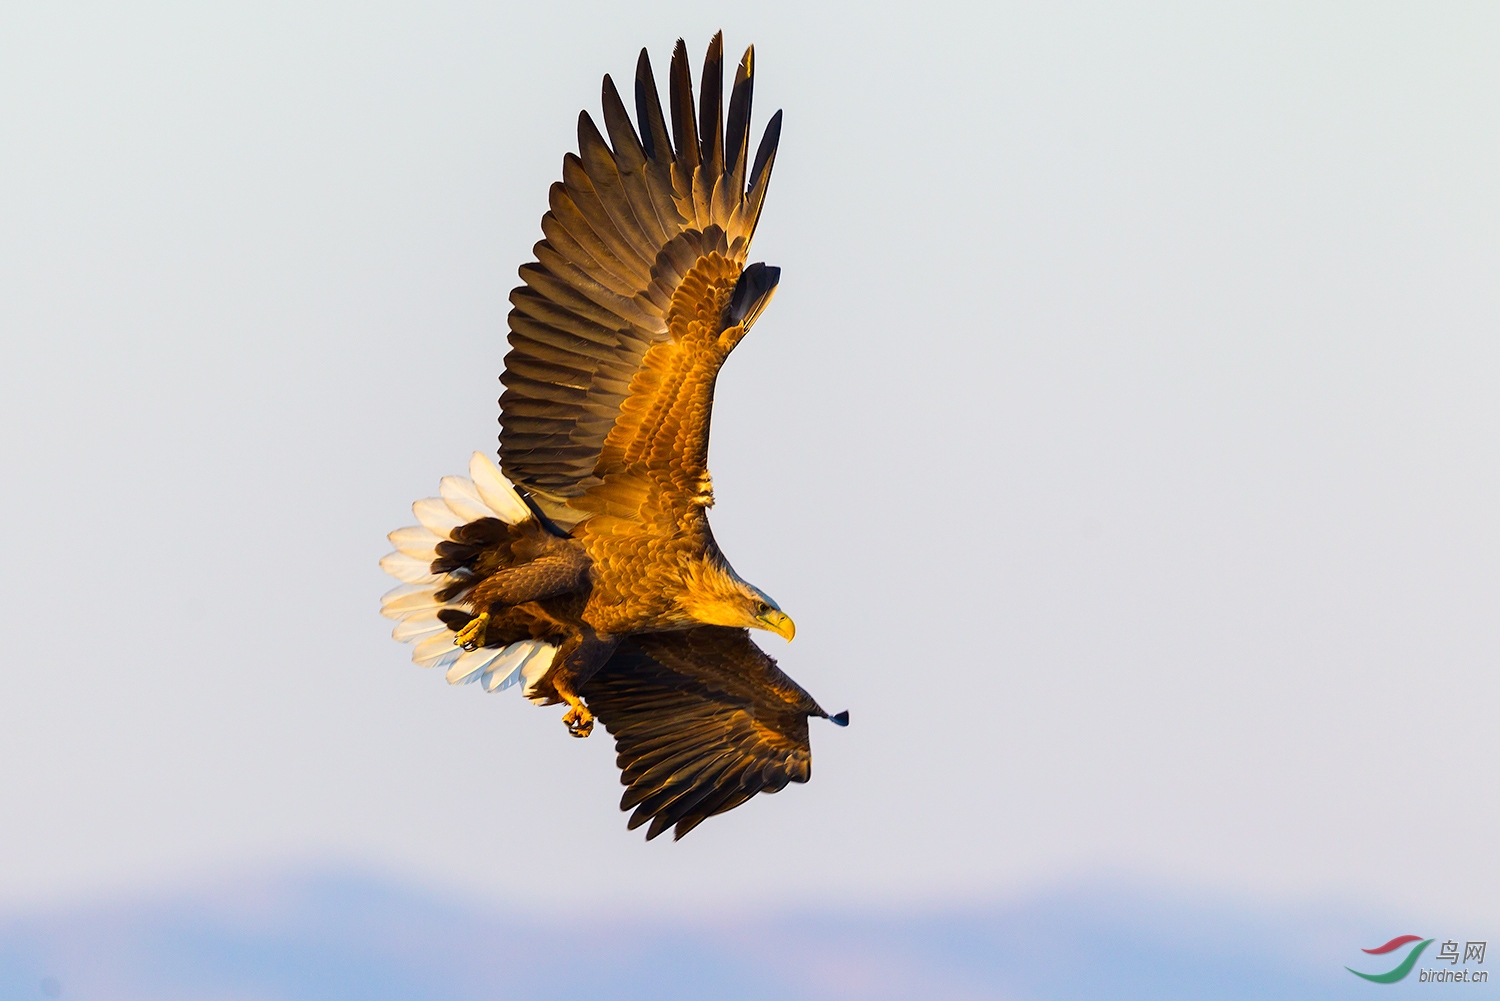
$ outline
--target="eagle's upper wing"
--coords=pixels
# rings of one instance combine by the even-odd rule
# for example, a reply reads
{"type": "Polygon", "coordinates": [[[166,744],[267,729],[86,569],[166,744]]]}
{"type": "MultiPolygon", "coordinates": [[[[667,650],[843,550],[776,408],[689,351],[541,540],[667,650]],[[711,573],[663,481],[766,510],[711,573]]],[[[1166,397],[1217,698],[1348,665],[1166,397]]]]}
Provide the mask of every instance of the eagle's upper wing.
{"type": "MultiPolygon", "coordinates": [[[[681,496],[665,503],[674,508],[705,501],[708,416],[714,374],[727,348],[715,341],[724,326],[718,307],[739,279],[766,192],[780,131],[780,112],[773,117],[747,170],[754,51],[748,49],[736,72],[725,118],[722,108],[722,38],[716,34],[707,54],[696,113],[685,45],[679,39],[672,60],[669,92],[671,139],[646,51],[639,56],[635,86],[638,134],[609,76],[603,82],[603,111],[608,143],[585,111],[579,119],[579,154],[565,156],[562,181],[553,184],[535,261],[519,269],[525,284],[514,290],[501,402],[500,467],[553,519],[568,529],[606,502],[581,510],[576,504],[614,469],[646,474],[643,481],[681,496]],[[699,316],[714,329],[684,337],[699,316]]],[[[774,269],[749,269],[735,304],[747,323],[774,287],[774,269]]]]}
{"type": "MultiPolygon", "coordinates": [[[[644,634],[623,641],[613,658],[579,691],[588,706],[615,738],[622,783],[628,787],[621,801],[622,809],[636,808],[628,824],[632,830],[649,820],[648,841],[675,824],[674,838],[680,838],[708,817],[734,808],[760,792],[777,792],[789,782],[806,782],[812,770],[807,717],[827,715],[808,694],[776,667],[775,661],[754,645],[746,630],[705,625],[688,631],[644,634]]],[[[847,714],[840,714],[834,721],[847,723],[847,714]]]]}

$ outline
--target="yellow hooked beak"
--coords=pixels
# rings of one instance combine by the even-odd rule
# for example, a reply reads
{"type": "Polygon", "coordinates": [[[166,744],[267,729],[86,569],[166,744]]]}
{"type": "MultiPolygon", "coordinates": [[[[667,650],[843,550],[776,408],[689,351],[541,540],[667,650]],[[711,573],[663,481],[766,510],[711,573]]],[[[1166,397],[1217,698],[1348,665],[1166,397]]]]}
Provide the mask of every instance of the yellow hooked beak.
{"type": "Polygon", "coordinates": [[[757,621],[763,624],[763,628],[781,635],[789,642],[793,640],[796,632],[795,625],[792,619],[784,613],[776,609],[772,609],[757,617],[757,621]]]}

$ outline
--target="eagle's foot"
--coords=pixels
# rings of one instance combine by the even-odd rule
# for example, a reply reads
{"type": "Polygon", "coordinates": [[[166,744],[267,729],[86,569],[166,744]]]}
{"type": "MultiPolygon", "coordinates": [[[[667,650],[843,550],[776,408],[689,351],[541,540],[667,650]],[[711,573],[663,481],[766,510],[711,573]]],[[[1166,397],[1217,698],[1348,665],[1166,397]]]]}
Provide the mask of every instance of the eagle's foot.
{"type": "Polygon", "coordinates": [[[563,721],[572,737],[585,738],[589,736],[594,726],[594,716],[583,704],[579,703],[572,706],[564,716],[563,721]]]}
{"type": "Polygon", "coordinates": [[[487,611],[470,620],[455,636],[454,643],[466,650],[476,650],[485,644],[487,627],[491,617],[487,611]]]}

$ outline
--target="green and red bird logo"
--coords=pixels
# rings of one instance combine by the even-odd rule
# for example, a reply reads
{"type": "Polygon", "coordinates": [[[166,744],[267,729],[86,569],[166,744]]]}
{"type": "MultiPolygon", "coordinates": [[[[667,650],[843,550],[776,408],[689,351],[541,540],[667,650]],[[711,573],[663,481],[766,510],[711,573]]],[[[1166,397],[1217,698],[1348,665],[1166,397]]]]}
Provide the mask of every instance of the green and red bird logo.
{"type": "Polygon", "coordinates": [[[1416,935],[1403,935],[1394,938],[1379,947],[1361,950],[1370,955],[1386,955],[1414,942],[1418,943],[1395,968],[1385,973],[1379,974],[1365,973],[1345,967],[1357,976],[1376,983],[1393,983],[1401,980],[1409,974],[1423,951],[1434,940],[1416,935]]]}

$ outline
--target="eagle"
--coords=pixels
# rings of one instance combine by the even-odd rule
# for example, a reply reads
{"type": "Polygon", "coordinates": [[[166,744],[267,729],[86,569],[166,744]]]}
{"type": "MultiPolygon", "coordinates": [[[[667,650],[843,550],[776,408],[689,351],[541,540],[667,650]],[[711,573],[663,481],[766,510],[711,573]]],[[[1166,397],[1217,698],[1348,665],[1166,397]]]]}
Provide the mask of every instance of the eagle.
{"type": "Polygon", "coordinates": [[[534,260],[518,269],[523,284],[512,290],[500,412],[499,464],[476,451],[467,477],[445,476],[438,496],[412,505],[419,525],[396,530],[381,567],[404,583],[382,598],[382,609],[420,666],[444,668],[450,684],[477,683],[490,692],[517,685],[537,705],[567,705],[563,720],[573,737],[587,737],[598,719],[614,737],[630,830],[648,823],[648,841],[671,827],[679,839],[707,818],[810,777],[810,717],[847,725],[848,712],[830,716],[749,637],[753,628],[793,640],[796,625],[769,594],[739,576],[716,543],[706,515],[714,500],[707,458],[714,389],[719,369],[764,312],[778,285],[779,268],[746,262],[774,164],[782,119],[776,112],[750,159],[754,47],[739,62],[725,109],[722,32],[707,47],[696,108],[686,46],[679,38],[672,56],[665,112],[645,49],[636,62],[633,122],[610,75],[602,79],[603,133],[585,110],[578,118],[578,153],[564,156],[561,181],[552,184],[534,260]]]}

